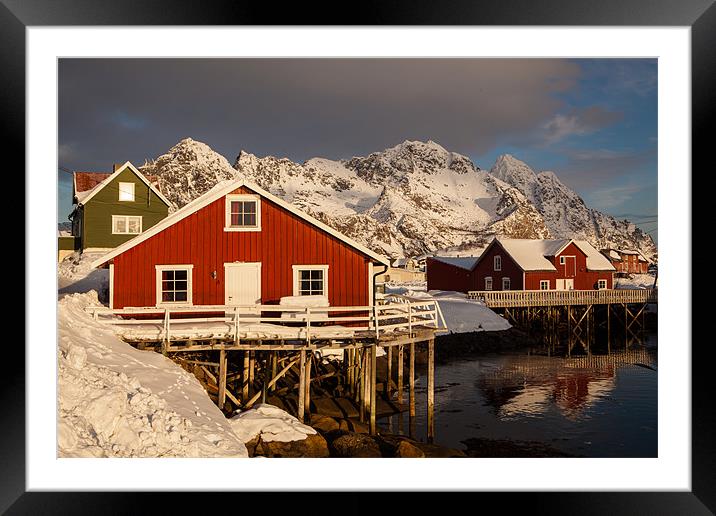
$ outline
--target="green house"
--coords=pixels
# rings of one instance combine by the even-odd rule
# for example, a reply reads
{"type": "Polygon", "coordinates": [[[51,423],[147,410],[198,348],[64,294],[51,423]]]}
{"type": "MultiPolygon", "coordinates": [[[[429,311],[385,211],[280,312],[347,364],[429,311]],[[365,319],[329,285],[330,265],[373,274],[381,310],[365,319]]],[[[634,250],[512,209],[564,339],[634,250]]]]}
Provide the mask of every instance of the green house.
{"type": "Polygon", "coordinates": [[[72,235],[77,241],[75,247],[83,251],[98,251],[112,249],[141,233],[167,217],[170,201],[164,197],[154,184],[156,178],[146,177],[129,162],[122,165],[114,165],[112,173],[73,172],[73,201],[75,208],[69,217],[72,222],[72,235]]]}

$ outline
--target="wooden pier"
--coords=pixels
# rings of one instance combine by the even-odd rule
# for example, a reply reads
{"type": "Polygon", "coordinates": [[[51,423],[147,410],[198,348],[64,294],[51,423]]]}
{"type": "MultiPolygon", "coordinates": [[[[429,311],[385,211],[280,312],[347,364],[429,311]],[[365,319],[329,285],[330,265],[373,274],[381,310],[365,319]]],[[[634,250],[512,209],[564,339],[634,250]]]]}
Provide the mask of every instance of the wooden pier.
{"type": "Polygon", "coordinates": [[[358,404],[360,422],[368,422],[371,434],[376,433],[377,392],[377,347],[384,348],[389,359],[383,394],[389,401],[396,392],[398,405],[402,407],[404,385],[403,358],[407,346],[409,367],[408,388],[410,418],[415,418],[415,344],[426,343],[428,351],[428,441],[434,438],[434,342],[436,333],[448,330],[439,306],[435,300],[418,300],[391,294],[380,305],[355,307],[302,307],[275,305],[232,306],[132,307],[117,309],[96,306],[88,309],[94,319],[108,324],[119,337],[140,349],[154,349],[165,354],[202,379],[210,396],[222,410],[230,413],[237,409],[246,410],[275,390],[278,381],[297,367],[299,380],[295,386],[297,398],[296,416],[303,422],[310,413],[312,384],[324,379],[311,373],[318,370],[314,352],[325,350],[340,351],[342,355],[342,381],[346,391],[358,404]],[[217,357],[211,359],[193,360],[194,352],[217,357]],[[398,357],[396,382],[393,375],[393,355],[398,357]]]}
{"type": "Polygon", "coordinates": [[[547,307],[552,306],[598,305],[605,304],[637,304],[658,303],[657,289],[604,289],[602,290],[543,290],[499,291],[471,291],[466,294],[469,299],[482,300],[489,308],[547,307]]]}

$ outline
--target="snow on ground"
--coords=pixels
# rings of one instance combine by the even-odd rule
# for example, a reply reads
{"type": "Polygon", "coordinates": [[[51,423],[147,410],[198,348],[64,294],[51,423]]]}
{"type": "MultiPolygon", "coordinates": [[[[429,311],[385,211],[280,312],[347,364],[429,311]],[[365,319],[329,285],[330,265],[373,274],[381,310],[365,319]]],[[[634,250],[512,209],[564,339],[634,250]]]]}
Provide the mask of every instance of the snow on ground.
{"type": "Polygon", "coordinates": [[[285,442],[303,440],[309,435],[318,433],[311,427],[300,423],[298,419],[275,406],[268,404],[259,404],[252,408],[241,413],[228,420],[235,433],[243,442],[247,442],[260,435],[263,442],[278,441],[285,442]]]}
{"type": "Polygon", "coordinates": [[[106,253],[104,252],[86,252],[81,254],[77,251],[66,257],[58,265],[58,293],[60,298],[67,294],[87,292],[94,290],[98,292],[100,299],[104,300],[108,294],[109,276],[109,271],[106,269],[93,269],[90,264],[96,259],[106,253]]]}
{"type": "Polygon", "coordinates": [[[615,289],[650,289],[654,287],[655,276],[647,273],[648,274],[631,274],[632,277],[615,278],[615,289]]]}
{"type": "Polygon", "coordinates": [[[100,305],[95,291],[82,294],[68,294],[58,301],[58,323],[58,455],[62,457],[248,457],[246,447],[233,431],[225,417],[211,401],[197,379],[161,354],[150,351],[139,351],[118,339],[107,326],[93,320],[83,309],[89,305],[100,305]]]}
{"type": "Polygon", "coordinates": [[[413,282],[409,284],[393,283],[386,283],[385,294],[396,294],[419,299],[435,299],[440,307],[447,326],[451,333],[464,333],[476,331],[499,331],[508,329],[512,326],[502,317],[487,307],[480,301],[468,299],[464,293],[459,292],[434,290],[426,291],[426,282],[418,283],[413,282]]]}

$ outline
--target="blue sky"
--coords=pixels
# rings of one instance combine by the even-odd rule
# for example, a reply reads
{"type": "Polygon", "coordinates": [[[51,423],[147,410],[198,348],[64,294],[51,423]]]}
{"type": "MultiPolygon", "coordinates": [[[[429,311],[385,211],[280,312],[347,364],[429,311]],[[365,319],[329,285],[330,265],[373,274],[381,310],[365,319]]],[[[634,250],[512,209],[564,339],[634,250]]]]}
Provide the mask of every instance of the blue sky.
{"type": "MultiPolygon", "coordinates": [[[[657,239],[657,63],[655,59],[359,59],[212,59],[196,60],[112,59],[61,59],[59,69],[59,166],[74,170],[109,170],[112,163],[130,160],[136,164],[160,155],[186,136],[204,142],[232,162],[241,150],[302,161],[316,155],[336,159],[369,154],[409,139],[433,140],[453,151],[470,156],[479,167],[489,169],[499,155],[508,152],[537,170],[552,170],[593,208],[632,220],[657,239]]],[[[58,221],[64,221],[71,208],[71,175],[58,171],[58,221]]]]}

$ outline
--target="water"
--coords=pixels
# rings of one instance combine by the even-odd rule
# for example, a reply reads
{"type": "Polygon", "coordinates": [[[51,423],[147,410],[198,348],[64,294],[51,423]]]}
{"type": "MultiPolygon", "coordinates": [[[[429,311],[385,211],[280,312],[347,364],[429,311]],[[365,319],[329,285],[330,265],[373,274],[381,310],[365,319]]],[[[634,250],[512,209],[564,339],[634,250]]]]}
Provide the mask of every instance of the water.
{"type": "MultiPolygon", "coordinates": [[[[609,353],[598,354],[593,350],[591,356],[552,356],[522,353],[477,356],[436,366],[435,415],[435,443],[466,450],[465,440],[472,438],[538,442],[570,455],[593,457],[657,457],[657,376],[656,339],[653,335],[642,345],[631,345],[628,350],[614,346],[609,353]]],[[[423,374],[416,381],[416,407],[415,436],[424,442],[426,438],[426,378],[423,374]]],[[[391,432],[408,434],[408,417],[405,413],[380,420],[380,427],[391,432]]]]}

